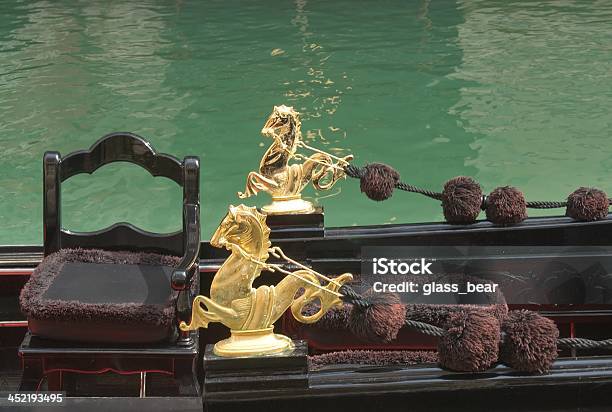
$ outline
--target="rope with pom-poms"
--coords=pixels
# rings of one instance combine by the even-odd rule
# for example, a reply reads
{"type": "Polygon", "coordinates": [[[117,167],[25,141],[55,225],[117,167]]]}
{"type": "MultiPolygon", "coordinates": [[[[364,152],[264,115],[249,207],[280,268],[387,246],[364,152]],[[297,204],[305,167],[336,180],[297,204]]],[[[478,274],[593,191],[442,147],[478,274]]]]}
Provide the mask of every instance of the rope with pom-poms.
{"type": "Polygon", "coordinates": [[[344,167],[346,175],[360,180],[360,189],[369,198],[376,201],[383,201],[391,197],[395,189],[416,193],[441,201],[445,220],[451,224],[473,224],[481,211],[485,211],[487,219],[495,224],[506,226],[519,223],[527,218],[527,209],[541,209],[566,208],[566,215],[578,221],[592,221],[605,219],[608,214],[608,209],[612,201],[604,191],[594,188],[581,187],[571,193],[565,201],[526,201],[523,193],[514,187],[506,186],[495,188],[489,195],[484,195],[480,185],[472,177],[460,176],[451,179],[446,182],[441,193],[424,189],[402,182],[399,173],[390,166],[380,163],[372,163],[360,168],[350,164],[344,167]]]}
{"type": "Polygon", "coordinates": [[[536,374],[546,373],[551,367],[558,355],[558,349],[612,349],[612,339],[596,340],[575,337],[559,338],[559,332],[554,321],[535,312],[526,310],[515,310],[498,314],[464,310],[450,311],[442,327],[421,321],[410,319],[407,308],[396,294],[384,294],[378,293],[362,295],[356,292],[349,285],[343,285],[340,290],[344,302],[352,306],[345,326],[358,337],[368,342],[392,342],[404,326],[424,334],[438,338],[438,353],[440,365],[446,369],[465,372],[477,372],[486,370],[496,363],[500,362],[520,372],[536,374]]]}

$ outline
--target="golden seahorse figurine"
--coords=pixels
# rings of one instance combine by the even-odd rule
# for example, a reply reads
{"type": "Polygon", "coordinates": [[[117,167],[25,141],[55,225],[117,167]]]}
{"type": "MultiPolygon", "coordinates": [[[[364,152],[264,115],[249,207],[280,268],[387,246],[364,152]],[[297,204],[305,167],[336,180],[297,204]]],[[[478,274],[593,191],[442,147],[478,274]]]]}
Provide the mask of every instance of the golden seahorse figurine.
{"type": "Polygon", "coordinates": [[[211,245],[228,249],[231,253],[215,275],[210,288],[210,297],[198,296],[194,299],[191,323],[181,322],[180,329],[186,331],[208,326],[209,322],[219,322],[231,329],[231,337],[214,345],[214,353],[219,356],[231,357],[264,355],[282,352],[293,347],[290,338],[273,332],[273,325],[289,307],[297,321],[308,323],[317,322],[329,309],[342,304],[339,288],[346,282],[352,280],[350,272],[330,279],[286,257],[280,248],[272,247],[269,238],[270,230],[266,224],[266,215],[258,212],[255,207],[230,206],[229,211],[211,238],[211,245]],[[287,276],[275,285],[263,285],[253,289],[253,282],[263,270],[282,273],[287,276]],[[265,263],[271,254],[287,260],[303,268],[293,272],[286,271],[279,265],[265,263]],[[319,310],[311,315],[303,315],[304,307],[314,301],[319,301],[319,310]],[[320,282],[320,278],[328,281],[324,286],[320,282]],[[296,296],[299,290],[303,290],[302,295],[296,296]]]}
{"type": "Polygon", "coordinates": [[[272,113],[267,120],[261,132],[263,136],[273,138],[273,143],[267,150],[261,160],[258,172],[250,172],[247,177],[246,188],[244,192],[239,192],[238,196],[243,199],[255,195],[261,191],[269,193],[272,197],[272,204],[263,207],[262,210],[267,214],[297,214],[314,212],[314,207],[311,202],[301,199],[301,191],[312,181],[314,187],[319,190],[328,190],[340,179],[345,177],[344,168],[353,158],[352,154],[341,158],[312,147],[302,141],[300,114],[291,107],[275,105],[272,113]],[[310,158],[296,152],[299,147],[316,152],[310,158]],[[291,159],[303,160],[302,163],[289,164],[291,159]]]}

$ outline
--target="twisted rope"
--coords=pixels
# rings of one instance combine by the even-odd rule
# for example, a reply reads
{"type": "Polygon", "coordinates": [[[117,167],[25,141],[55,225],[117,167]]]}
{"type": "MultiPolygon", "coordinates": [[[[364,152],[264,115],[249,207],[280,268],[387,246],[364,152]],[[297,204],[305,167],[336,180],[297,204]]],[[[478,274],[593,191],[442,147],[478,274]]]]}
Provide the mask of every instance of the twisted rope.
{"type": "Polygon", "coordinates": [[[358,167],[351,164],[347,164],[344,168],[345,173],[350,177],[359,179],[364,176],[365,169],[363,168],[358,167]]]}
{"type": "MultiPolygon", "coordinates": [[[[585,338],[558,338],[557,343],[558,347],[562,349],[579,349],[583,350],[588,349],[612,349],[612,339],[608,339],[599,341],[585,338]]],[[[404,323],[407,326],[417,330],[422,333],[430,336],[441,337],[444,333],[444,329],[439,327],[422,322],[408,320],[404,323]]]]}
{"type": "MultiPolygon", "coordinates": [[[[443,200],[443,194],[441,193],[417,187],[401,181],[394,186],[398,189],[409,192],[421,194],[436,200],[443,200]]],[[[567,206],[567,201],[529,201],[525,204],[527,208],[536,209],[544,209],[563,208],[567,206]]],[[[365,175],[365,168],[361,168],[351,164],[347,164],[344,168],[346,175],[353,178],[360,179],[365,175]]],[[[486,209],[486,202],[483,202],[483,209],[486,209]]],[[[608,201],[612,206],[612,198],[608,201]]]]}
{"type": "Polygon", "coordinates": [[[395,187],[401,190],[409,192],[418,193],[437,200],[442,200],[444,194],[420,188],[403,182],[398,182],[395,187]]]}
{"type": "Polygon", "coordinates": [[[567,202],[563,201],[530,201],[526,203],[526,204],[528,208],[539,209],[543,209],[562,208],[567,206],[567,202]]]}
{"type": "Polygon", "coordinates": [[[612,349],[612,339],[608,339],[599,341],[583,338],[561,338],[557,341],[559,348],[570,349],[605,349],[607,348],[612,349]]]}
{"type": "MultiPolygon", "coordinates": [[[[557,343],[558,347],[562,349],[579,349],[583,350],[588,349],[612,349],[612,339],[608,339],[599,341],[585,338],[558,338],[557,343]]],[[[441,337],[444,333],[444,329],[439,327],[422,322],[408,320],[404,323],[407,326],[417,330],[422,333],[430,336],[441,337]]]]}
{"type": "Polygon", "coordinates": [[[360,308],[361,309],[367,309],[373,305],[362,295],[358,293],[348,285],[343,285],[339,288],[339,292],[343,295],[341,298],[343,302],[351,304],[360,308]]]}
{"type": "Polygon", "coordinates": [[[409,327],[417,330],[422,333],[426,335],[432,336],[439,337],[443,336],[445,329],[429,324],[422,322],[410,320],[406,320],[405,325],[409,327]]]}

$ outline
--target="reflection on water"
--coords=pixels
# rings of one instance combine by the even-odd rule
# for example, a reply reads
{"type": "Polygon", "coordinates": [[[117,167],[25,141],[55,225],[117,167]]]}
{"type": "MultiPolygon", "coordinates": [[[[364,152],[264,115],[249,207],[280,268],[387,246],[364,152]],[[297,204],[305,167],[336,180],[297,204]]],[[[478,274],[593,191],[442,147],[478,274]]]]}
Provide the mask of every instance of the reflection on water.
{"type": "Polygon", "coordinates": [[[530,198],[558,199],[582,184],[596,185],[610,192],[610,168],[612,164],[612,152],[607,150],[607,142],[610,136],[612,91],[610,84],[612,73],[612,2],[600,2],[558,1],[515,3],[480,1],[460,1],[460,7],[466,22],[458,27],[458,42],[463,54],[462,63],[451,77],[471,83],[461,89],[461,99],[450,111],[458,116],[467,131],[477,136],[471,146],[476,154],[466,160],[466,164],[477,168],[477,178],[488,187],[500,183],[513,183],[525,189],[530,198]]]}
{"type": "MultiPolygon", "coordinates": [[[[209,236],[230,203],[239,203],[235,192],[242,189],[247,172],[256,168],[268,142],[258,132],[274,104],[292,104],[302,113],[304,136],[314,144],[344,155],[353,150],[358,164],[379,160],[396,166],[407,182],[436,189],[452,175],[474,175],[488,191],[498,184],[516,184],[533,199],[559,199],[578,185],[597,185],[610,192],[607,180],[612,161],[606,147],[611,121],[612,90],[608,86],[612,67],[612,6],[611,2],[549,1],[383,1],[375,4],[365,0],[262,2],[215,1],[65,2],[5,1],[0,6],[0,215],[0,243],[41,243],[41,156],[49,148],[64,153],[86,147],[109,131],[130,130],[149,138],[158,150],[182,156],[197,153],[202,159],[203,236],[209,236]]],[[[180,190],[171,182],[155,179],[133,166],[111,165],[92,176],[78,176],[67,183],[64,194],[64,225],[79,230],[97,229],[124,219],[149,230],[169,231],[180,227],[180,190]]],[[[439,204],[410,194],[398,193],[386,203],[373,203],[361,195],[355,181],[346,181],[331,195],[322,192],[328,226],[442,219],[439,204]]],[[[260,205],[267,201],[264,195],[251,202],[260,205]]],[[[312,189],[307,196],[319,198],[312,189]]]]}

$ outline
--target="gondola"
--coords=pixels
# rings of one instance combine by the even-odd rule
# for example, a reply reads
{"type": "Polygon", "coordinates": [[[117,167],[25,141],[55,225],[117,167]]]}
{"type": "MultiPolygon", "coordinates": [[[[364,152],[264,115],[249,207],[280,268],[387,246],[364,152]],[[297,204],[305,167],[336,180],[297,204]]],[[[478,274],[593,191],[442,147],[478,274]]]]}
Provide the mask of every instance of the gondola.
{"type": "MultiPolygon", "coordinates": [[[[550,374],[543,376],[522,376],[501,365],[485,373],[469,374],[444,371],[433,364],[405,366],[328,365],[310,372],[306,386],[265,391],[218,392],[204,393],[204,404],[208,410],[237,410],[247,407],[263,407],[269,402],[295,410],[319,409],[366,410],[377,407],[395,408],[399,405],[408,405],[415,410],[459,410],[463,407],[474,410],[510,410],[607,410],[612,383],[612,356],[591,351],[566,354],[556,362],[550,374]],[[455,396],[458,389],[466,396],[455,396]]],[[[322,271],[359,270],[361,248],[366,245],[402,244],[457,245],[458,239],[469,244],[525,245],[544,244],[553,246],[576,245],[609,245],[612,220],[580,224],[563,217],[529,219],[519,227],[498,228],[484,222],[460,231],[456,227],[440,224],[382,226],[378,228],[368,227],[325,228],[323,236],[298,237],[304,229],[279,230],[275,243],[282,246],[285,251],[322,271]]],[[[27,330],[27,324],[20,312],[17,299],[19,291],[42,257],[42,247],[3,246],[1,255],[2,298],[2,379],[4,393],[17,389],[22,371],[17,351],[27,330]]],[[[181,402],[173,397],[163,397],[161,404],[154,394],[150,394],[152,401],[136,398],[139,388],[132,378],[130,383],[120,382],[102,389],[102,398],[76,396],[71,402],[76,406],[99,408],[122,408],[171,410],[185,407],[200,411],[203,405],[188,399],[181,402]],[[118,389],[133,397],[115,397],[111,395],[118,389]]],[[[604,339],[612,328],[610,308],[592,310],[588,306],[557,310],[548,308],[542,312],[548,316],[554,316],[566,336],[577,335],[604,339]]],[[[200,273],[202,277],[202,293],[206,293],[207,281],[226,256],[207,242],[201,242],[200,273]]],[[[202,343],[214,343],[222,333],[219,329],[201,335],[202,343]]],[[[204,382],[204,371],[200,371],[199,380],[204,382]]],[[[422,347],[434,347],[430,341],[422,347]]],[[[276,375],[270,371],[271,379],[276,375]]]]}
{"type": "MultiPolygon", "coordinates": [[[[359,411],[383,408],[393,410],[511,410],[540,411],[609,410],[612,385],[612,355],[607,348],[563,350],[546,374],[522,373],[500,364],[479,372],[456,372],[442,368],[427,355],[404,362],[382,365],[361,360],[355,363],[326,360],[325,353],[345,351],[408,350],[421,354],[435,351],[436,339],[403,327],[395,342],[373,344],[357,340],[349,333],[298,324],[286,313],[276,325],[275,331],[293,337],[301,351],[267,358],[263,361],[235,359],[203,361],[212,344],[227,336],[227,329],[217,325],[191,333],[191,346],[196,362],[192,371],[195,389],[187,390],[145,364],[141,373],[115,373],[108,368],[52,371],[35,385],[34,392],[43,393],[51,388],[63,390],[65,397],[61,405],[24,403],[25,410],[190,410],[226,411],[273,408],[359,411]]],[[[402,247],[439,248],[455,251],[465,248],[505,251],[504,265],[512,264],[518,270],[547,263],[541,273],[533,277],[529,288],[541,290],[550,267],[568,268],[568,263],[595,259],[605,264],[612,254],[612,220],[611,216],[595,221],[580,221],[567,217],[547,217],[529,218],[517,224],[504,226],[485,221],[464,225],[438,223],[340,227],[326,227],[322,207],[301,215],[274,215],[267,218],[272,243],[301,264],[322,273],[362,272],[365,251],[371,247],[402,247]]],[[[24,368],[40,347],[48,354],[51,347],[28,332],[28,322],[19,307],[19,293],[51,247],[47,233],[45,245],[36,246],[0,246],[0,279],[2,286],[0,313],[0,379],[1,407],[11,407],[7,397],[24,389],[24,368]]],[[[562,302],[510,303],[510,309],[531,309],[554,320],[562,338],[609,339],[612,323],[607,284],[579,283],[580,273],[568,274],[569,281],[549,292],[561,293],[562,302]]],[[[97,147],[107,147],[106,154],[94,164],[65,161],[71,166],[66,176],[77,172],[77,166],[89,167],[88,174],[111,159],[114,155],[135,147],[152,151],[147,141],[135,135],[120,133],[104,137],[87,151],[78,152],[70,159],[95,157],[97,147]]],[[[197,254],[196,277],[199,281],[198,294],[209,296],[213,277],[231,253],[208,241],[197,242],[197,246],[185,240],[197,254]]],[[[63,242],[71,247],[83,242],[109,241],[112,249],[122,249],[127,240],[137,232],[120,225],[91,239],[56,228],[63,242]]],[[[113,341],[102,344],[79,343],[78,347],[94,359],[102,352],[121,368],[121,355],[113,341]]],[[[490,268],[494,252],[470,260],[481,272],[490,268]]],[[[277,283],[279,274],[263,272],[256,284],[277,283]]],[[[166,353],[164,343],[150,348],[160,359],[166,353]]],[[[137,157],[119,157],[123,161],[142,161],[142,150],[137,157]]],[[[163,250],[167,245],[155,239],[154,250],[163,250]]],[[[53,222],[52,215],[46,215],[46,226],[53,222]]],[[[283,268],[295,269],[290,263],[283,268]]]]}

